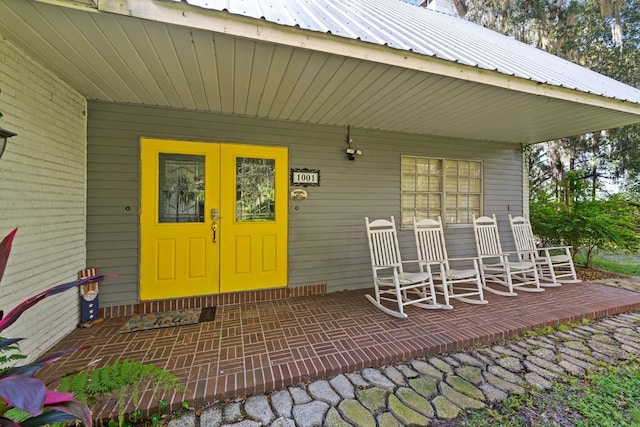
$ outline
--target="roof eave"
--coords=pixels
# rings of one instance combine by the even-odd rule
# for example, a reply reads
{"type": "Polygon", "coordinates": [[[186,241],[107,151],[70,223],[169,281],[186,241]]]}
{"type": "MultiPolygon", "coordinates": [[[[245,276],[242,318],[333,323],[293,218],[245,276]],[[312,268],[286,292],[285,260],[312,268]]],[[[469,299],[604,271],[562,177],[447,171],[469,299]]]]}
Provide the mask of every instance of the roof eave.
{"type": "MultiPolygon", "coordinates": [[[[191,6],[181,1],[99,0],[98,11],[117,14],[222,33],[243,38],[316,51],[450,77],[467,81],[540,96],[640,115],[640,105],[627,101],[584,92],[572,88],[562,87],[506,74],[491,70],[465,65],[449,60],[363,41],[350,39],[330,34],[277,24],[263,20],[191,6]]],[[[38,0],[48,2],[61,0],[38,0]]]]}

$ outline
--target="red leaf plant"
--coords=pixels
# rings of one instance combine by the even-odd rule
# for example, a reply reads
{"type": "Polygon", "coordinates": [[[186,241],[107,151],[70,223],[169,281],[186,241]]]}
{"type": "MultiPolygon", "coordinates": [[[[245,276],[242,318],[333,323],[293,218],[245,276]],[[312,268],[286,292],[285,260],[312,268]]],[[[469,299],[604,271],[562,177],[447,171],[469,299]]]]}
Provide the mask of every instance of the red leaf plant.
{"type": "MultiPolygon", "coordinates": [[[[10,426],[31,427],[63,422],[73,422],[79,420],[87,426],[92,426],[92,416],[88,407],[84,404],[75,400],[73,394],[52,390],[48,390],[43,382],[33,377],[39,370],[70,353],[86,348],[82,347],[67,350],[47,356],[27,365],[15,366],[0,372],[0,427],[10,426]],[[5,416],[6,412],[13,407],[29,414],[28,418],[18,422],[5,416]]],[[[47,297],[87,283],[101,281],[104,276],[93,276],[79,280],[54,286],[39,293],[25,300],[6,314],[0,310],[0,333],[11,325],[28,309],[47,297]]],[[[0,244],[0,283],[4,274],[17,228],[5,237],[0,244]]],[[[21,340],[23,338],[0,338],[0,351],[5,348],[21,340]]]]}

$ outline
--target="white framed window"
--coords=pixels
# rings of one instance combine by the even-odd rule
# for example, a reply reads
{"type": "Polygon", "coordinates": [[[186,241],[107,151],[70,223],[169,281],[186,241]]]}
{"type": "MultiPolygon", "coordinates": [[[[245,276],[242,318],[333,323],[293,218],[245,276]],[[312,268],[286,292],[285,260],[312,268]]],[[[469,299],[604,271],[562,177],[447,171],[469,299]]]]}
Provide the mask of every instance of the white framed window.
{"type": "Polygon", "coordinates": [[[441,216],[445,224],[471,224],[473,215],[480,216],[482,212],[483,184],[483,165],[481,161],[476,161],[410,156],[402,156],[401,176],[402,196],[402,226],[412,226],[412,219],[414,215],[418,220],[428,218],[436,219],[441,216]]]}

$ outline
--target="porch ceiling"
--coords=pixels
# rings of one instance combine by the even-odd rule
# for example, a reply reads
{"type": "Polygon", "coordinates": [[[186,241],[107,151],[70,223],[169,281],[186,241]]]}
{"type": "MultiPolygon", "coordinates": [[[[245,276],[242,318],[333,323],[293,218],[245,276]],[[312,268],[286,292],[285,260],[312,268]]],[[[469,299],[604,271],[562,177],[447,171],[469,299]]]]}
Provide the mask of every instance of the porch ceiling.
{"type": "MultiPolygon", "coordinates": [[[[408,67],[356,57],[349,52],[360,47],[361,42],[339,39],[345,46],[345,54],[276,43],[266,38],[257,40],[227,33],[110,13],[95,12],[88,1],[76,1],[73,8],[27,0],[3,0],[0,4],[0,34],[19,46],[89,100],[178,108],[301,122],[485,140],[531,143],[639,122],[640,106],[633,103],[586,94],[572,94],[569,89],[556,88],[563,96],[554,97],[535,90],[541,84],[501,75],[504,84],[498,85],[477,82],[484,76],[495,78],[490,71],[479,71],[460,65],[460,79],[449,73],[435,72],[434,59],[406,52],[403,58],[414,65],[408,67]],[[465,74],[472,72],[480,77],[470,80],[465,74]],[[521,89],[529,83],[531,90],[521,89]]],[[[280,26],[256,20],[259,25],[283,31],[280,26]]],[[[203,10],[196,12],[203,16],[226,13],[203,10]]],[[[305,30],[291,28],[286,30],[299,37],[305,30]]],[[[336,36],[322,35],[328,41],[336,36]]],[[[375,47],[379,52],[391,48],[375,47]]]]}

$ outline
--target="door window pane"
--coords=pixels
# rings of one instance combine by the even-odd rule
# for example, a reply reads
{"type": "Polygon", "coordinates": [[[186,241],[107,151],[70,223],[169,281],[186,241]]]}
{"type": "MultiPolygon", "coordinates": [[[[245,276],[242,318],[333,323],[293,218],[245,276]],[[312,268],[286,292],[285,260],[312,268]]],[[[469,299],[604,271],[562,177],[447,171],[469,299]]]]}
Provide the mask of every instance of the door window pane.
{"type": "Polygon", "coordinates": [[[160,223],[204,222],[204,182],[205,160],[204,156],[160,153],[159,158],[159,196],[158,217],[160,223]]]}
{"type": "Polygon", "coordinates": [[[275,159],[243,158],[236,158],[236,220],[240,222],[262,221],[275,220],[275,159]]]}

